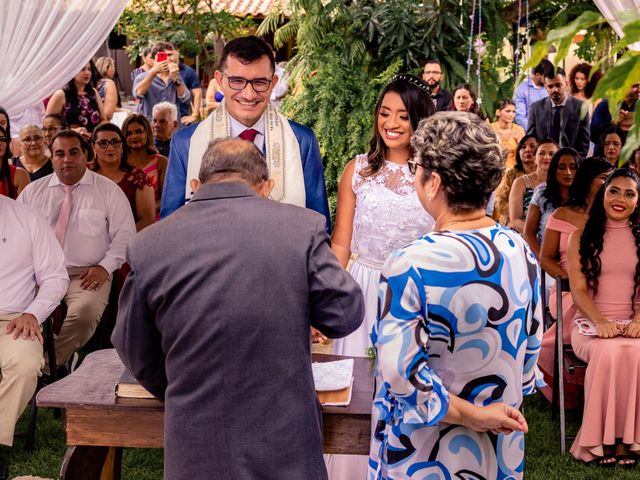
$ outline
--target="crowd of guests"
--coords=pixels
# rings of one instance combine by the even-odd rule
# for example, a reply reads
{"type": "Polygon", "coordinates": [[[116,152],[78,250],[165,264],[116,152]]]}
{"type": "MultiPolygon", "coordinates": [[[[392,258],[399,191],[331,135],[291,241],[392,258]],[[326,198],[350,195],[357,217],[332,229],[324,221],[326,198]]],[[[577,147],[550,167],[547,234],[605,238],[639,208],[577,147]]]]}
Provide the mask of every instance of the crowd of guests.
{"type": "MultiPolygon", "coordinates": [[[[348,162],[339,182],[335,226],[331,225],[319,148],[313,131],[285,118],[270,101],[278,80],[273,50],[256,36],[229,41],[215,75],[215,112],[199,123],[185,104],[201,93],[186,73],[172,44],[159,42],[143,53],[144,64],[135,75],[133,93],[141,99],[141,112],[128,115],[120,127],[108,121],[120,107],[112,61],[98,59],[96,83],[91,62],[51,98],[41,125],[22,125],[12,152],[9,114],[0,108],[0,239],[13,256],[0,256],[0,445],[12,445],[15,423],[35,389],[39,374],[68,366],[97,329],[116,278],[125,279],[113,341],[123,361],[142,384],[167,404],[165,468],[169,478],[201,478],[213,472],[232,472],[235,478],[327,478],[337,479],[438,477],[523,478],[525,418],[520,411],[523,397],[553,382],[555,326],[543,332],[543,313],[542,276],[569,278],[571,289],[562,299],[565,340],[587,364],[584,402],[576,395],[567,402],[584,408],[584,422],[571,450],[575,458],[604,465],[634,466],[637,447],[638,354],[634,353],[640,331],[637,293],[640,282],[639,151],[623,166],[619,156],[632,122],[640,85],[632,86],[616,119],[609,115],[606,99],[589,112],[582,108],[599,79],[582,63],[568,74],[544,60],[516,90],[514,100],[500,100],[492,124],[480,110],[472,87],[464,83],[449,93],[441,85],[444,75],[439,61],[427,60],[421,78],[407,74],[393,76],[376,103],[369,151],[348,162]],[[329,456],[322,461],[317,405],[310,401],[308,326],[334,339],[334,353],[352,356],[376,355],[370,457],[329,456]],[[234,410],[263,412],[260,391],[271,410],[277,397],[296,407],[297,415],[271,422],[269,414],[246,424],[246,438],[270,438],[285,431],[305,433],[308,442],[295,451],[267,448],[257,457],[250,440],[238,442],[222,463],[202,458],[207,445],[228,446],[209,425],[230,404],[206,406],[214,393],[176,377],[175,371],[214,372],[221,360],[210,351],[224,351],[244,370],[276,360],[274,353],[261,350],[272,343],[272,349],[288,351],[299,375],[284,385],[252,384],[252,394],[233,397],[234,410]],[[40,325],[61,302],[67,312],[55,342],[57,366],[45,364],[40,325]],[[230,352],[224,327],[251,346],[230,352]],[[188,429],[198,429],[198,448],[180,448],[188,429]],[[268,286],[247,273],[248,264],[272,275],[268,286]],[[196,325],[199,314],[219,318],[224,325],[196,325]],[[287,289],[283,271],[305,287],[287,289]],[[202,235],[179,237],[202,223],[202,235]],[[180,421],[199,408],[197,423],[180,421]],[[271,329],[279,343],[262,341],[271,329]]],[[[243,382],[225,375],[221,381],[243,382]]]]}

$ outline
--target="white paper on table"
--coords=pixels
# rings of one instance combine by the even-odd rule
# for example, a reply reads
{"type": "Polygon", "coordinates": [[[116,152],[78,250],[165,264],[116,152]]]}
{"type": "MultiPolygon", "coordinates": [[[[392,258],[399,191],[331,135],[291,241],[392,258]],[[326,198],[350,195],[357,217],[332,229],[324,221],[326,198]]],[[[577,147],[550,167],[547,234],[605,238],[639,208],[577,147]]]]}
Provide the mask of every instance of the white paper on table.
{"type": "Polygon", "coordinates": [[[312,363],[312,369],[316,391],[328,391],[341,390],[350,386],[352,381],[354,361],[353,359],[347,359],[343,360],[326,362],[316,362],[312,363]]]}
{"type": "MultiPolygon", "coordinates": [[[[580,319],[573,320],[578,329],[578,333],[587,336],[596,336],[597,334],[595,326],[589,319],[580,319]]],[[[628,319],[626,320],[617,320],[616,322],[620,327],[624,327],[629,324],[632,320],[628,319]]]]}

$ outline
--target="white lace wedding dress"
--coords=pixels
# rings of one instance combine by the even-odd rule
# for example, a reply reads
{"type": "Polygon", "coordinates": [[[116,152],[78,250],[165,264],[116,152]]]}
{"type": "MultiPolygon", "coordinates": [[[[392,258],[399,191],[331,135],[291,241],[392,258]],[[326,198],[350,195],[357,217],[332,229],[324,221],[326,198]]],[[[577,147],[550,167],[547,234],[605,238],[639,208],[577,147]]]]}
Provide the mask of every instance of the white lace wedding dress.
{"type": "Polygon", "coordinates": [[[370,334],[376,319],[379,276],[386,257],[393,251],[432,231],[434,226],[434,219],[422,208],[414,187],[414,176],[410,174],[408,166],[387,161],[379,172],[372,176],[364,177],[359,174],[368,164],[366,155],[360,155],[356,157],[352,186],[356,199],[351,251],[358,256],[349,271],[362,288],[365,299],[365,319],[359,329],[345,338],[334,341],[333,353],[361,357],[366,356],[367,350],[371,345],[370,334]]]}
{"type": "MultiPolygon", "coordinates": [[[[378,296],[378,287],[381,270],[387,256],[393,251],[432,231],[434,226],[434,219],[422,208],[414,187],[414,176],[410,174],[408,166],[387,161],[379,172],[372,176],[364,177],[359,174],[368,164],[366,155],[356,156],[354,174],[352,180],[352,188],[356,196],[356,202],[351,247],[351,251],[358,256],[349,269],[351,274],[361,287],[365,298],[365,318],[359,329],[343,339],[334,340],[333,352],[342,355],[364,357],[371,346],[370,334],[376,320],[378,296]]],[[[324,455],[330,480],[365,480],[367,473],[368,455],[324,455]]]]}

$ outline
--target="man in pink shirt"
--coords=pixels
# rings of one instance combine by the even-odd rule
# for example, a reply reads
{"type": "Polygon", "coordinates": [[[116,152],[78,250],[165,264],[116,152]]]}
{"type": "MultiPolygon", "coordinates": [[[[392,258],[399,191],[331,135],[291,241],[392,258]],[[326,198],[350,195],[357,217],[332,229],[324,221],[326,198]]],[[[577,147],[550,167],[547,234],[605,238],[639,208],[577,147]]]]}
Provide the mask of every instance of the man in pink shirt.
{"type": "Polygon", "coordinates": [[[60,334],[55,338],[56,360],[59,365],[64,365],[73,353],[80,349],[91,337],[97,326],[107,304],[111,286],[112,275],[125,261],[126,246],[136,233],[133,215],[128,200],[118,185],[110,180],[87,169],[87,152],[79,134],[69,129],[54,135],[51,148],[54,173],[29,184],[18,197],[18,201],[31,206],[43,213],[63,250],[70,281],[64,300],[68,310],[60,334]]]}

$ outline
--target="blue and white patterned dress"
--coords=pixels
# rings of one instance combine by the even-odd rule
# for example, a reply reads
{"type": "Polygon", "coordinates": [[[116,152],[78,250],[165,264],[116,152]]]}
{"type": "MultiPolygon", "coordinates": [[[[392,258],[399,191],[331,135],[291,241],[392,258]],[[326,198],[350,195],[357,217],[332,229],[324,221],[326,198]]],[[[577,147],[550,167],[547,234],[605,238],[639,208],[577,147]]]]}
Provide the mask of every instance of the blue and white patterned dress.
{"type": "Polygon", "coordinates": [[[371,444],[368,479],[522,479],[524,465],[524,437],[522,433],[503,434],[477,433],[465,427],[441,422],[448,408],[450,392],[479,406],[501,401],[520,408],[523,396],[534,392],[535,369],[542,333],[539,298],[539,269],[535,258],[522,238],[510,229],[497,225],[469,231],[432,233],[393,253],[385,262],[380,283],[378,321],[371,336],[377,351],[376,380],[377,391],[372,413],[375,430],[371,444]]]}

